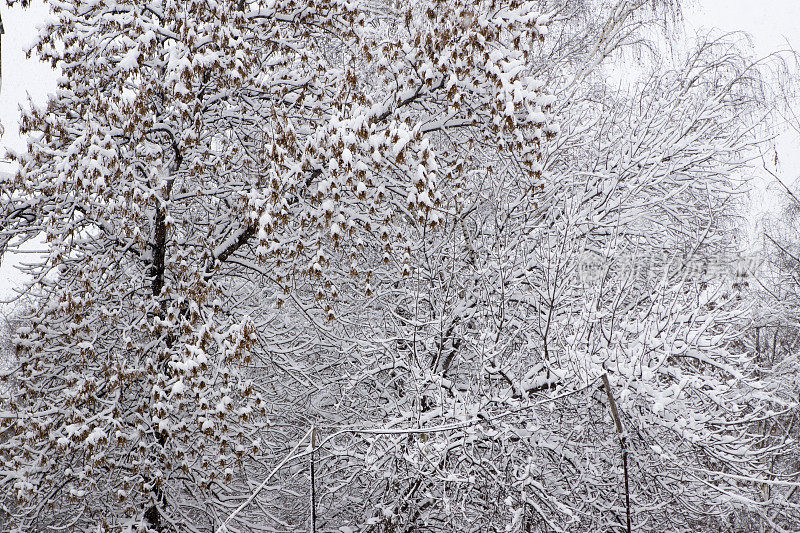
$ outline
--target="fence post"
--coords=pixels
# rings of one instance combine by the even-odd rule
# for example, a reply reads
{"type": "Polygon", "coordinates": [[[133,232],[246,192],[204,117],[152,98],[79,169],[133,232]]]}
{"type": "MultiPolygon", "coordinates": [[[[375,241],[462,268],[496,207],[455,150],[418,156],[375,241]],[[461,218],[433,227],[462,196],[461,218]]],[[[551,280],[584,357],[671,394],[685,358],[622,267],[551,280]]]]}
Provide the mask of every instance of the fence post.
{"type": "Polygon", "coordinates": [[[627,532],[631,533],[630,503],[629,494],[629,483],[628,474],[627,455],[628,455],[625,436],[614,398],[611,390],[609,381],[606,372],[601,376],[608,399],[611,411],[619,437],[622,453],[624,472],[627,532]]]}
{"type": "Polygon", "coordinates": [[[315,460],[314,456],[316,444],[316,427],[312,425],[311,436],[310,470],[311,480],[311,517],[312,533],[316,533],[317,529],[316,524],[317,521],[316,512],[315,476],[315,460]]]}

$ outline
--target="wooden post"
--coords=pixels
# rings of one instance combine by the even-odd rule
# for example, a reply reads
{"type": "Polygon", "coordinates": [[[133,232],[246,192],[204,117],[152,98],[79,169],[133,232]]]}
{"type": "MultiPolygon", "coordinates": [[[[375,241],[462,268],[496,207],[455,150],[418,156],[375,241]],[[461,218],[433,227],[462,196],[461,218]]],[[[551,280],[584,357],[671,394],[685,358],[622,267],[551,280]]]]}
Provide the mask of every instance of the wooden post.
{"type": "Polygon", "coordinates": [[[775,357],[777,342],[777,337],[779,330],[780,325],[776,323],[774,337],[773,336],[772,356],[770,362],[770,366],[774,365],[775,363],[775,357]]]}
{"type": "Polygon", "coordinates": [[[316,444],[316,428],[312,426],[311,437],[310,469],[311,481],[311,526],[312,533],[316,533],[317,530],[316,525],[317,520],[316,513],[315,475],[315,464],[314,455],[316,444]]]}
{"type": "Polygon", "coordinates": [[[606,372],[601,377],[606,391],[612,416],[619,436],[622,453],[624,472],[627,532],[631,533],[630,503],[629,494],[629,481],[627,459],[628,452],[627,451],[626,441],[621,421],[613,395],[611,390],[609,381],[606,372]]]}

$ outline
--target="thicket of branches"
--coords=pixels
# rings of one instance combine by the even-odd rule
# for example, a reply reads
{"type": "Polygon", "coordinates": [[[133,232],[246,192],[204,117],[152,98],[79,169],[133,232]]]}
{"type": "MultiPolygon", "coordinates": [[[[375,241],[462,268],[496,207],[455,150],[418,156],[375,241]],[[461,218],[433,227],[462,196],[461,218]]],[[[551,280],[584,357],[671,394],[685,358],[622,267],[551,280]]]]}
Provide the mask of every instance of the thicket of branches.
{"type": "Polygon", "coordinates": [[[675,30],[680,8],[674,1],[457,0],[417,2],[318,0],[58,2],[34,49],[62,72],[57,95],[23,117],[29,152],[14,155],[20,172],[2,182],[0,241],[13,250],[33,238],[44,238],[49,254],[26,270],[33,278],[5,377],[0,424],[0,499],[10,531],[199,531],[607,531],[624,529],[626,518],[620,444],[599,377],[608,375],[626,433],[633,529],[643,531],[751,530],[755,525],[785,529],[798,520],[792,427],[781,422],[795,415],[794,386],[766,371],[742,334],[752,311],[732,264],[741,171],[758,155],[768,101],[760,71],[727,38],[703,39],[685,53],[661,60],[652,36],[675,30]],[[651,50],[624,86],[608,82],[607,64],[651,50]]]}

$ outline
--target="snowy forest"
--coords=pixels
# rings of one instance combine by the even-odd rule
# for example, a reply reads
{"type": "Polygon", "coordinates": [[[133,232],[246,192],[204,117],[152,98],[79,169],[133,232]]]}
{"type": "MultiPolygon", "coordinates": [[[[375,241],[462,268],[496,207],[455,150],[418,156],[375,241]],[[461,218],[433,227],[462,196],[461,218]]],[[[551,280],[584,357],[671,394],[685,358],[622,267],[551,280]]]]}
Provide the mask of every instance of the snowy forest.
{"type": "MultiPolygon", "coordinates": [[[[748,178],[773,157],[775,125],[791,116],[793,53],[751,58],[735,35],[714,32],[678,45],[683,6],[677,0],[52,0],[31,52],[59,71],[58,88],[44,105],[26,105],[20,125],[28,150],[8,153],[16,172],[0,175],[0,259],[13,256],[34,242],[43,252],[20,263],[28,279],[0,329],[0,531],[197,533],[630,532],[800,532],[800,191],[781,181],[780,211],[762,225],[759,255],[743,244],[748,178]]],[[[26,6],[27,0],[5,0],[2,6],[26,6]]]]}

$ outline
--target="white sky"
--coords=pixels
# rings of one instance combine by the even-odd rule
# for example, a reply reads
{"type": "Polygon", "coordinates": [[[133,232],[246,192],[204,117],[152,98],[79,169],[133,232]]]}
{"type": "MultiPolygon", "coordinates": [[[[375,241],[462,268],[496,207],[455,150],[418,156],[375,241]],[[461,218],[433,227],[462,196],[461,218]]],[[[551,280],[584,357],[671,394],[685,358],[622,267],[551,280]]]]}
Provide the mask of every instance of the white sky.
{"type": "MultiPolygon", "coordinates": [[[[12,170],[10,164],[2,160],[6,149],[23,150],[26,142],[18,134],[19,106],[25,103],[28,95],[36,102],[44,102],[47,94],[55,89],[56,74],[46,65],[34,59],[26,59],[23,49],[32,42],[37,32],[36,26],[47,16],[47,9],[41,0],[34,0],[32,9],[7,8],[4,2],[0,3],[5,30],[2,40],[2,86],[0,90],[0,122],[6,131],[0,139],[0,172],[12,170]]],[[[745,31],[751,35],[754,55],[763,56],[775,50],[791,47],[800,51],[800,0],[689,0],[685,15],[689,35],[700,29],[718,28],[727,31],[745,31]]],[[[778,139],[779,174],[785,182],[792,183],[800,174],[800,136],[785,134],[778,139]]],[[[774,197],[765,191],[765,180],[756,180],[752,208],[757,214],[774,209],[774,197]]],[[[0,266],[0,298],[10,295],[10,287],[16,284],[20,278],[7,259],[0,266]]]]}
{"type": "Polygon", "coordinates": [[[800,44],[800,3],[796,0],[691,0],[691,4],[686,11],[686,20],[689,25],[695,28],[705,27],[710,28],[714,27],[729,31],[744,31],[751,34],[757,55],[765,55],[774,50],[785,47],[787,40],[796,50],[800,44]]]}

